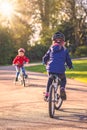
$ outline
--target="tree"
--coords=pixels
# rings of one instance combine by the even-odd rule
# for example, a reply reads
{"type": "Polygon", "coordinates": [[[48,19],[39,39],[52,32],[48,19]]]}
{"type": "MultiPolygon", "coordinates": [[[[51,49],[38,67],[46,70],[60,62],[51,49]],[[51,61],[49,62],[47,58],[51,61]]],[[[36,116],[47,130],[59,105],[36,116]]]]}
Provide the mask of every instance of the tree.
{"type": "Polygon", "coordinates": [[[84,25],[86,29],[85,18],[86,20],[86,11],[83,7],[82,5],[82,1],[85,1],[83,0],[68,0],[70,12],[70,20],[74,28],[73,35],[74,33],[74,40],[75,38],[74,42],[75,44],[74,45],[76,49],[77,46],[84,45],[84,43],[85,43],[83,39],[84,39],[85,35],[84,34],[85,29],[84,31],[84,25]]]}
{"type": "Polygon", "coordinates": [[[4,64],[11,63],[12,62],[12,58],[13,50],[14,50],[12,41],[11,36],[12,35],[8,33],[7,29],[0,27],[0,64],[4,64]]]}
{"type": "MultiPolygon", "coordinates": [[[[86,32],[85,18],[86,20],[87,13],[82,6],[81,1],[83,0],[79,0],[79,4],[78,5],[78,0],[62,0],[64,1],[56,0],[26,0],[24,1],[18,0],[12,1],[8,0],[6,1],[11,2],[14,6],[11,17],[4,17],[3,14],[0,13],[0,26],[4,29],[3,38],[1,33],[0,36],[2,42],[3,40],[4,39],[8,39],[6,40],[9,47],[9,48],[13,47],[12,56],[8,56],[10,57],[14,57],[17,53],[17,50],[21,47],[25,48],[28,56],[28,50],[32,58],[36,53],[35,58],[36,60],[36,55],[39,60],[41,56],[44,51],[44,54],[51,44],[52,40],[51,39],[52,35],[57,31],[62,31],[65,35],[67,44],[69,41],[69,44],[73,47],[72,52],[74,52],[77,46],[83,45],[83,44],[87,42],[86,32]],[[31,38],[34,39],[34,43],[32,46],[31,38]],[[42,54],[40,50],[40,49],[43,51],[42,54]],[[83,15],[83,14],[85,14],[84,18],[83,15]],[[46,50],[40,48],[46,48],[44,49],[46,50]],[[38,40],[38,41],[35,40],[39,39],[38,40]],[[35,52],[34,50],[35,48],[35,52]],[[38,53],[37,51],[38,49],[38,53]]],[[[6,45],[4,41],[3,44],[4,42],[3,49],[5,49],[4,46],[6,45]]]]}
{"type": "Polygon", "coordinates": [[[25,48],[27,51],[28,46],[27,41],[31,38],[28,36],[32,35],[33,32],[32,25],[30,22],[31,22],[30,17],[32,13],[31,9],[29,8],[30,6],[30,2],[27,1],[29,0],[24,1],[18,0],[14,1],[5,1],[8,3],[3,3],[3,2],[4,1],[0,2],[6,5],[9,4],[13,7],[12,14],[10,13],[8,17],[8,13],[5,13],[5,15],[3,15],[3,12],[0,12],[0,27],[1,25],[0,34],[0,44],[1,48],[0,48],[2,53],[1,55],[0,62],[1,60],[1,64],[7,63],[7,64],[12,62],[12,60],[17,53],[17,50],[21,47],[25,48]],[[3,56],[2,55],[4,55],[4,59],[6,60],[3,60],[3,56]],[[14,6],[12,6],[13,5],[14,3],[14,6]]]}

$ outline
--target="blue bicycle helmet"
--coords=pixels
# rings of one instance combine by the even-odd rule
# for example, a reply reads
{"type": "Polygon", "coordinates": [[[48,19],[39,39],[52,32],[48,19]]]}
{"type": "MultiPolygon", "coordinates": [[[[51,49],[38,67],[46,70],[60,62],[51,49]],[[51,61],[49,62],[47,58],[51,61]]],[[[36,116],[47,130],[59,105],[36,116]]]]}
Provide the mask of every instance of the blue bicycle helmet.
{"type": "Polygon", "coordinates": [[[65,37],[63,33],[59,32],[56,32],[52,37],[53,42],[54,41],[59,38],[63,40],[64,41],[65,41],[65,37]]]}

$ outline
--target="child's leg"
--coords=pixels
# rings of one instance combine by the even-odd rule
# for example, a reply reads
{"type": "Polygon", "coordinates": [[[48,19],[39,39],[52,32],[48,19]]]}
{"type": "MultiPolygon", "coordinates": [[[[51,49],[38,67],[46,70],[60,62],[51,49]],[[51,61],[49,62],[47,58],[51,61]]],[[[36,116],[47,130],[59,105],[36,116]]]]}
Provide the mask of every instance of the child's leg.
{"type": "Polygon", "coordinates": [[[65,72],[64,74],[60,74],[58,75],[61,80],[60,88],[65,90],[66,82],[66,77],[65,72]]]}
{"type": "Polygon", "coordinates": [[[48,81],[47,84],[46,91],[48,94],[50,86],[52,84],[53,78],[51,77],[51,73],[49,73],[48,81]]]}
{"type": "Polygon", "coordinates": [[[15,66],[16,72],[16,80],[17,82],[18,78],[20,72],[20,68],[17,66],[15,66]]]}
{"type": "Polygon", "coordinates": [[[53,80],[50,73],[49,74],[48,80],[46,88],[46,93],[44,99],[45,100],[47,101],[49,94],[50,85],[51,85],[53,80]]]}
{"type": "Polygon", "coordinates": [[[66,82],[66,78],[65,74],[59,74],[59,78],[61,79],[60,90],[60,94],[62,99],[65,100],[66,100],[66,94],[65,90],[66,82]]]}
{"type": "Polygon", "coordinates": [[[27,75],[25,71],[25,68],[23,67],[21,67],[22,71],[25,77],[26,76],[27,78],[27,75]]]}

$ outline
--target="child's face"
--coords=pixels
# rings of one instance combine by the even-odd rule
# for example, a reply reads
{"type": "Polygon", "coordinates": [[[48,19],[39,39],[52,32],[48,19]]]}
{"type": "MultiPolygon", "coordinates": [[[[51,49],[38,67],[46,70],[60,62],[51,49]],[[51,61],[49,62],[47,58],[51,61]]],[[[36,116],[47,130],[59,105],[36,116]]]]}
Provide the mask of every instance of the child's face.
{"type": "Polygon", "coordinates": [[[57,39],[56,40],[57,44],[58,42],[61,43],[64,41],[60,38],[59,38],[57,39]]]}
{"type": "Polygon", "coordinates": [[[57,41],[55,42],[59,43],[60,46],[64,46],[64,42],[65,43],[61,38],[59,38],[55,40],[57,41]]]}
{"type": "Polygon", "coordinates": [[[19,57],[20,56],[24,56],[24,52],[18,52],[19,57]]]}

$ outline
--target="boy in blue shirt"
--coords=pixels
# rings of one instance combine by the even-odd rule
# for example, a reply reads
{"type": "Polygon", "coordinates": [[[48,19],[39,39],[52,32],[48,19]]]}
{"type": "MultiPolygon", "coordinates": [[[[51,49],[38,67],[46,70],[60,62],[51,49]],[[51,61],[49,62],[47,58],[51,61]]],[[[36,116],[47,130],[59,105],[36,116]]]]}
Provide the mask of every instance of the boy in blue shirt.
{"type": "Polygon", "coordinates": [[[47,52],[44,56],[43,58],[43,62],[46,66],[46,68],[48,72],[49,76],[46,90],[45,99],[45,100],[48,99],[49,94],[49,90],[50,86],[51,85],[53,80],[50,75],[54,74],[59,75],[57,76],[61,79],[60,90],[60,95],[63,100],[66,100],[66,94],[65,90],[66,82],[65,67],[65,62],[69,68],[70,70],[72,67],[72,62],[69,55],[68,51],[65,47],[64,45],[65,43],[65,38],[64,34],[60,33],[62,32],[57,32],[53,35],[52,39],[53,43],[47,52]]]}

